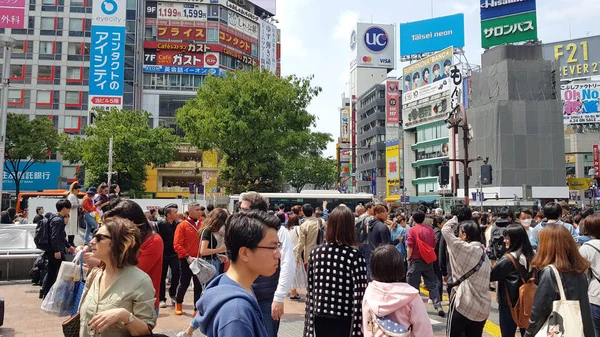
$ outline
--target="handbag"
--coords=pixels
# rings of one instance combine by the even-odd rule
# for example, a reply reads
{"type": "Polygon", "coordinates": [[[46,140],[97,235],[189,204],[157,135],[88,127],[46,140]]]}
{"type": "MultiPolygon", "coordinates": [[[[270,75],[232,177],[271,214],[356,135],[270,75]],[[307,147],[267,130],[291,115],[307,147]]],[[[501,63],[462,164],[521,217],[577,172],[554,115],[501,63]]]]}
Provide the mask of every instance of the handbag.
{"type": "Polygon", "coordinates": [[[75,294],[74,299],[74,304],[73,309],[71,313],[71,316],[75,315],[78,311],[81,300],[86,283],[84,276],[83,265],[83,259],[79,259],[80,276],[79,281],[75,281],[75,287],[74,292],[75,294]]]}
{"type": "Polygon", "coordinates": [[[391,319],[387,317],[380,317],[375,314],[372,310],[370,310],[369,317],[367,324],[367,328],[371,331],[374,337],[410,337],[411,335],[412,326],[407,329],[391,319]]]}
{"type": "Polygon", "coordinates": [[[212,264],[200,257],[200,248],[202,241],[200,239],[200,243],[197,256],[189,263],[189,267],[193,274],[197,277],[201,284],[205,284],[209,282],[213,278],[217,272],[216,268],[212,264]]]}
{"type": "Polygon", "coordinates": [[[81,279],[79,261],[82,260],[83,251],[80,251],[75,257],[73,262],[62,262],[55,282],[50,289],[41,306],[41,309],[46,312],[59,316],[70,316],[73,310],[73,307],[75,303],[75,291],[76,283],[81,279]]]}
{"type": "MultiPolygon", "coordinates": [[[[80,314],[78,309],[77,313],[62,323],[63,333],[65,337],[78,337],[80,330],[80,314]]],[[[97,271],[93,271],[91,276],[89,282],[85,284],[85,290],[81,298],[81,302],[83,302],[97,274],[97,271]]]]}
{"type": "Polygon", "coordinates": [[[553,301],[553,310],[543,326],[536,335],[536,337],[545,337],[557,335],[572,337],[584,337],[583,324],[580,305],[578,300],[567,300],[560,275],[558,271],[554,265],[549,265],[555,275],[556,280],[560,295],[560,300],[553,301]]]}

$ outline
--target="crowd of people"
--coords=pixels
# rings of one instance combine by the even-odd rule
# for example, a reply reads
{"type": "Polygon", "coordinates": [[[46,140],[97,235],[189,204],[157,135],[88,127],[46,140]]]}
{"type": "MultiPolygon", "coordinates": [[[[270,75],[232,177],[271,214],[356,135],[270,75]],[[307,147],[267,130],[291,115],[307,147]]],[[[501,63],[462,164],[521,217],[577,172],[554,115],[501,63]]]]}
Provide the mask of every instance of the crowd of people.
{"type": "Polygon", "coordinates": [[[244,193],[232,216],[227,210],[191,203],[182,217],[177,205],[170,204],[151,215],[130,199],[112,198],[104,206],[96,228],[90,235],[89,245],[75,247],[66,229],[73,209],[72,203],[66,199],[56,202],[57,214],[52,217],[52,248],[45,254],[55,259],[43,285],[44,293],[53,285],[60,264],[68,253],[85,250],[84,260],[89,270],[85,292],[80,305],[81,337],[100,333],[104,336],[140,336],[152,334],[160,308],[175,306],[174,315],[182,315],[184,296],[193,282],[194,319],[177,336],[189,337],[198,329],[208,336],[277,336],[286,298],[306,302],[304,336],[384,336],[401,333],[421,337],[434,336],[426,305],[420,295],[425,288],[436,315],[446,318],[447,336],[481,336],[492,307],[491,290],[495,288],[502,336],[536,336],[544,328],[552,337],[564,333],[566,324],[553,308],[553,302],[561,299],[578,302],[581,336],[600,336],[600,216],[589,210],[573,215],[560,204],[552,202],[545,205],[542,211],[500,209],[495,214],[474,211],[466,206],[456,206],[448,213],[422,205],[410,214],[398,207],[369,203],[353,210],[342,204],[329,211],[326,204],[314,209],[310,204],[294,206],[288,211],[283,204],[277,212],[268,211],[270,203],[257,192],[244,193]],[[198,258],[213,266],[215,272],[208,282],[203,282],[193,267],[198,258]],[[444,301],[444,287],[449,297],[444,301]]]}

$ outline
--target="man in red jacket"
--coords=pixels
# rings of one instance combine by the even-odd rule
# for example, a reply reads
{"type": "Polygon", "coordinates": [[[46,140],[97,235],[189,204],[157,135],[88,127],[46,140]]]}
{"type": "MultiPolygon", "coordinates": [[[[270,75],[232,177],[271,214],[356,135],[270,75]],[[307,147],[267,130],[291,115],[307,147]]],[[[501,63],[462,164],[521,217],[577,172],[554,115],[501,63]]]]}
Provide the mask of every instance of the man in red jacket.
{"type": "MultiPolygon", "coordinates": [[[[189,267],[190,262],[199,255],[198,253],[200,242],[198,235],[198,231],[202,224],[201,217],[202,211],[199,203],[194,202],[189,205],[188,210],[189,214],[185,221],[178,224],[174,237],[174,248],[179,258],[180,268],[180,280],[176,295],[176,306],[174,315],[183,315],[183,310],[182,306],[185,294],[189,286],[191,280],[193,280],[194,286],[194,306],[199,299],[202,293],[202,286],[197,278],[193,274],[189,267]]],[[[195,307],[194,316],[197,311],[195,307]]]]}

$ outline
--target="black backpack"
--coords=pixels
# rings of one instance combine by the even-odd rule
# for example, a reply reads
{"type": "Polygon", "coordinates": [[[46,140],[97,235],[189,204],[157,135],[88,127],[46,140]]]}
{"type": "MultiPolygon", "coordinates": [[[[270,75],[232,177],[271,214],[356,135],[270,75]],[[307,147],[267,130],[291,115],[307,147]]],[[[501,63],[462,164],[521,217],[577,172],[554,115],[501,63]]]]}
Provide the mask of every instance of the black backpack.
{"type": "Polygon", "coordinates": [[[317,245],[319,245],[323,243],[325,236],[325,229],[323,225],[322,226],[322,221],[319,217],[318,222],[318,228],[317,245]]]}
{"type": "Polygon", "coordinates": [[[50,217],[51,218],[43,217],[38,223],[35,231],[34,242],[37,248],[44,251],[49,251],[52,249],[51,242],[51,228],[50,224],[54,216],[50,217]]]}
{"type": "Polygon", "coordinates": [[[356,229],[356,237],[358,242],[362,244],[366,244],[368,241],[368,230],[367,232],[368,220],[372,218],[368,216],[367,216],[355,223],[356,229]]]}
{"type": "Polygon", "coordinates": [[[491,234],[490,243],[488,249],[488,257],[493,260],[499,260],[505,255],[507,250],[504,241],[504,235],[505,227],[496,227],[491,234]]]}

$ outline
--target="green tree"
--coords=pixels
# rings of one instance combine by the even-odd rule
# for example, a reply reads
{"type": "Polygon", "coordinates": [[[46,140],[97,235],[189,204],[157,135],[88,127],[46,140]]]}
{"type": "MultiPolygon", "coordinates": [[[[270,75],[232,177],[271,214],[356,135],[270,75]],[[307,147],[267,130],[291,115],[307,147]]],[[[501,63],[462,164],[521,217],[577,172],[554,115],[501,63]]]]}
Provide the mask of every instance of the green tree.
{"type": "Polygon", "coordinates": [[[238,71],[227,77],[209,77],[199,89],[195,98],[187,101],[184,107],[178,110],[176,117],[177,124],[186,132],[186,140],[203,150],[216,150],[222,152],[227,163],[220,172],[221,183],[232,193],[238,193],[249,190],[267,192],[280,191],[283,180],[282,174],[285,163],[304,154],[319,154],[332,139],[330,134],[312,132],[310,128],[316,124],[316,118],[305,110],[311,101],[322,89],[310,85],[312,78],[300,78],[293,76],[280,78],[268,72],[255,69],[251,71],[238,71]]]}
{"type": "Polygon", "coordinates": [[[27,115],[11,114],[7,114],[7,128],[5,144],[6,148],[5,154],[4,171],[15,181],[15,192],[18,196],[20,192],[20,184],[25,174],[35,162],[45,163],[49,153],[56,151],[58,145],[60,140],[57,132],[51,120],[47,118],[37,118],[30,120],[27,115]]]}
{"type": "Polygon", "coordinates": [[[123,190],[134,196],[138,195],[144,191],[144,183],[147,177],[146,170],[146,165],[162,166],[173,160],[175,150],[181,139],[172,134],[172,129],[161,127],[153,128],[148,125],[150,113],[143,111],[134,111],[113,109],[109,111],[101,110],[96,110],[96,118],[94,124],[84,127],[86,137],[64,138],[60,149],[65,159],[73,163],[82,162],[86,171],[86,186],[94,186],[107,181],[109,143],[111,136],[113,140],[113,170],[118,173],[112,177],[112,182],[119,184],[123,190]]]}
{"type": "Polygon", "coordinates": [[[315,155],[303,155],[285,163],[285,168],[283,174],[284,180],[294,188],[295,188],[297,193],[300,193],[305,186],[309,184],[313,185],[318,189],[329,189],[335,186],[337,173],[337,162],[331,158],[325,158],[315,155]]]}

